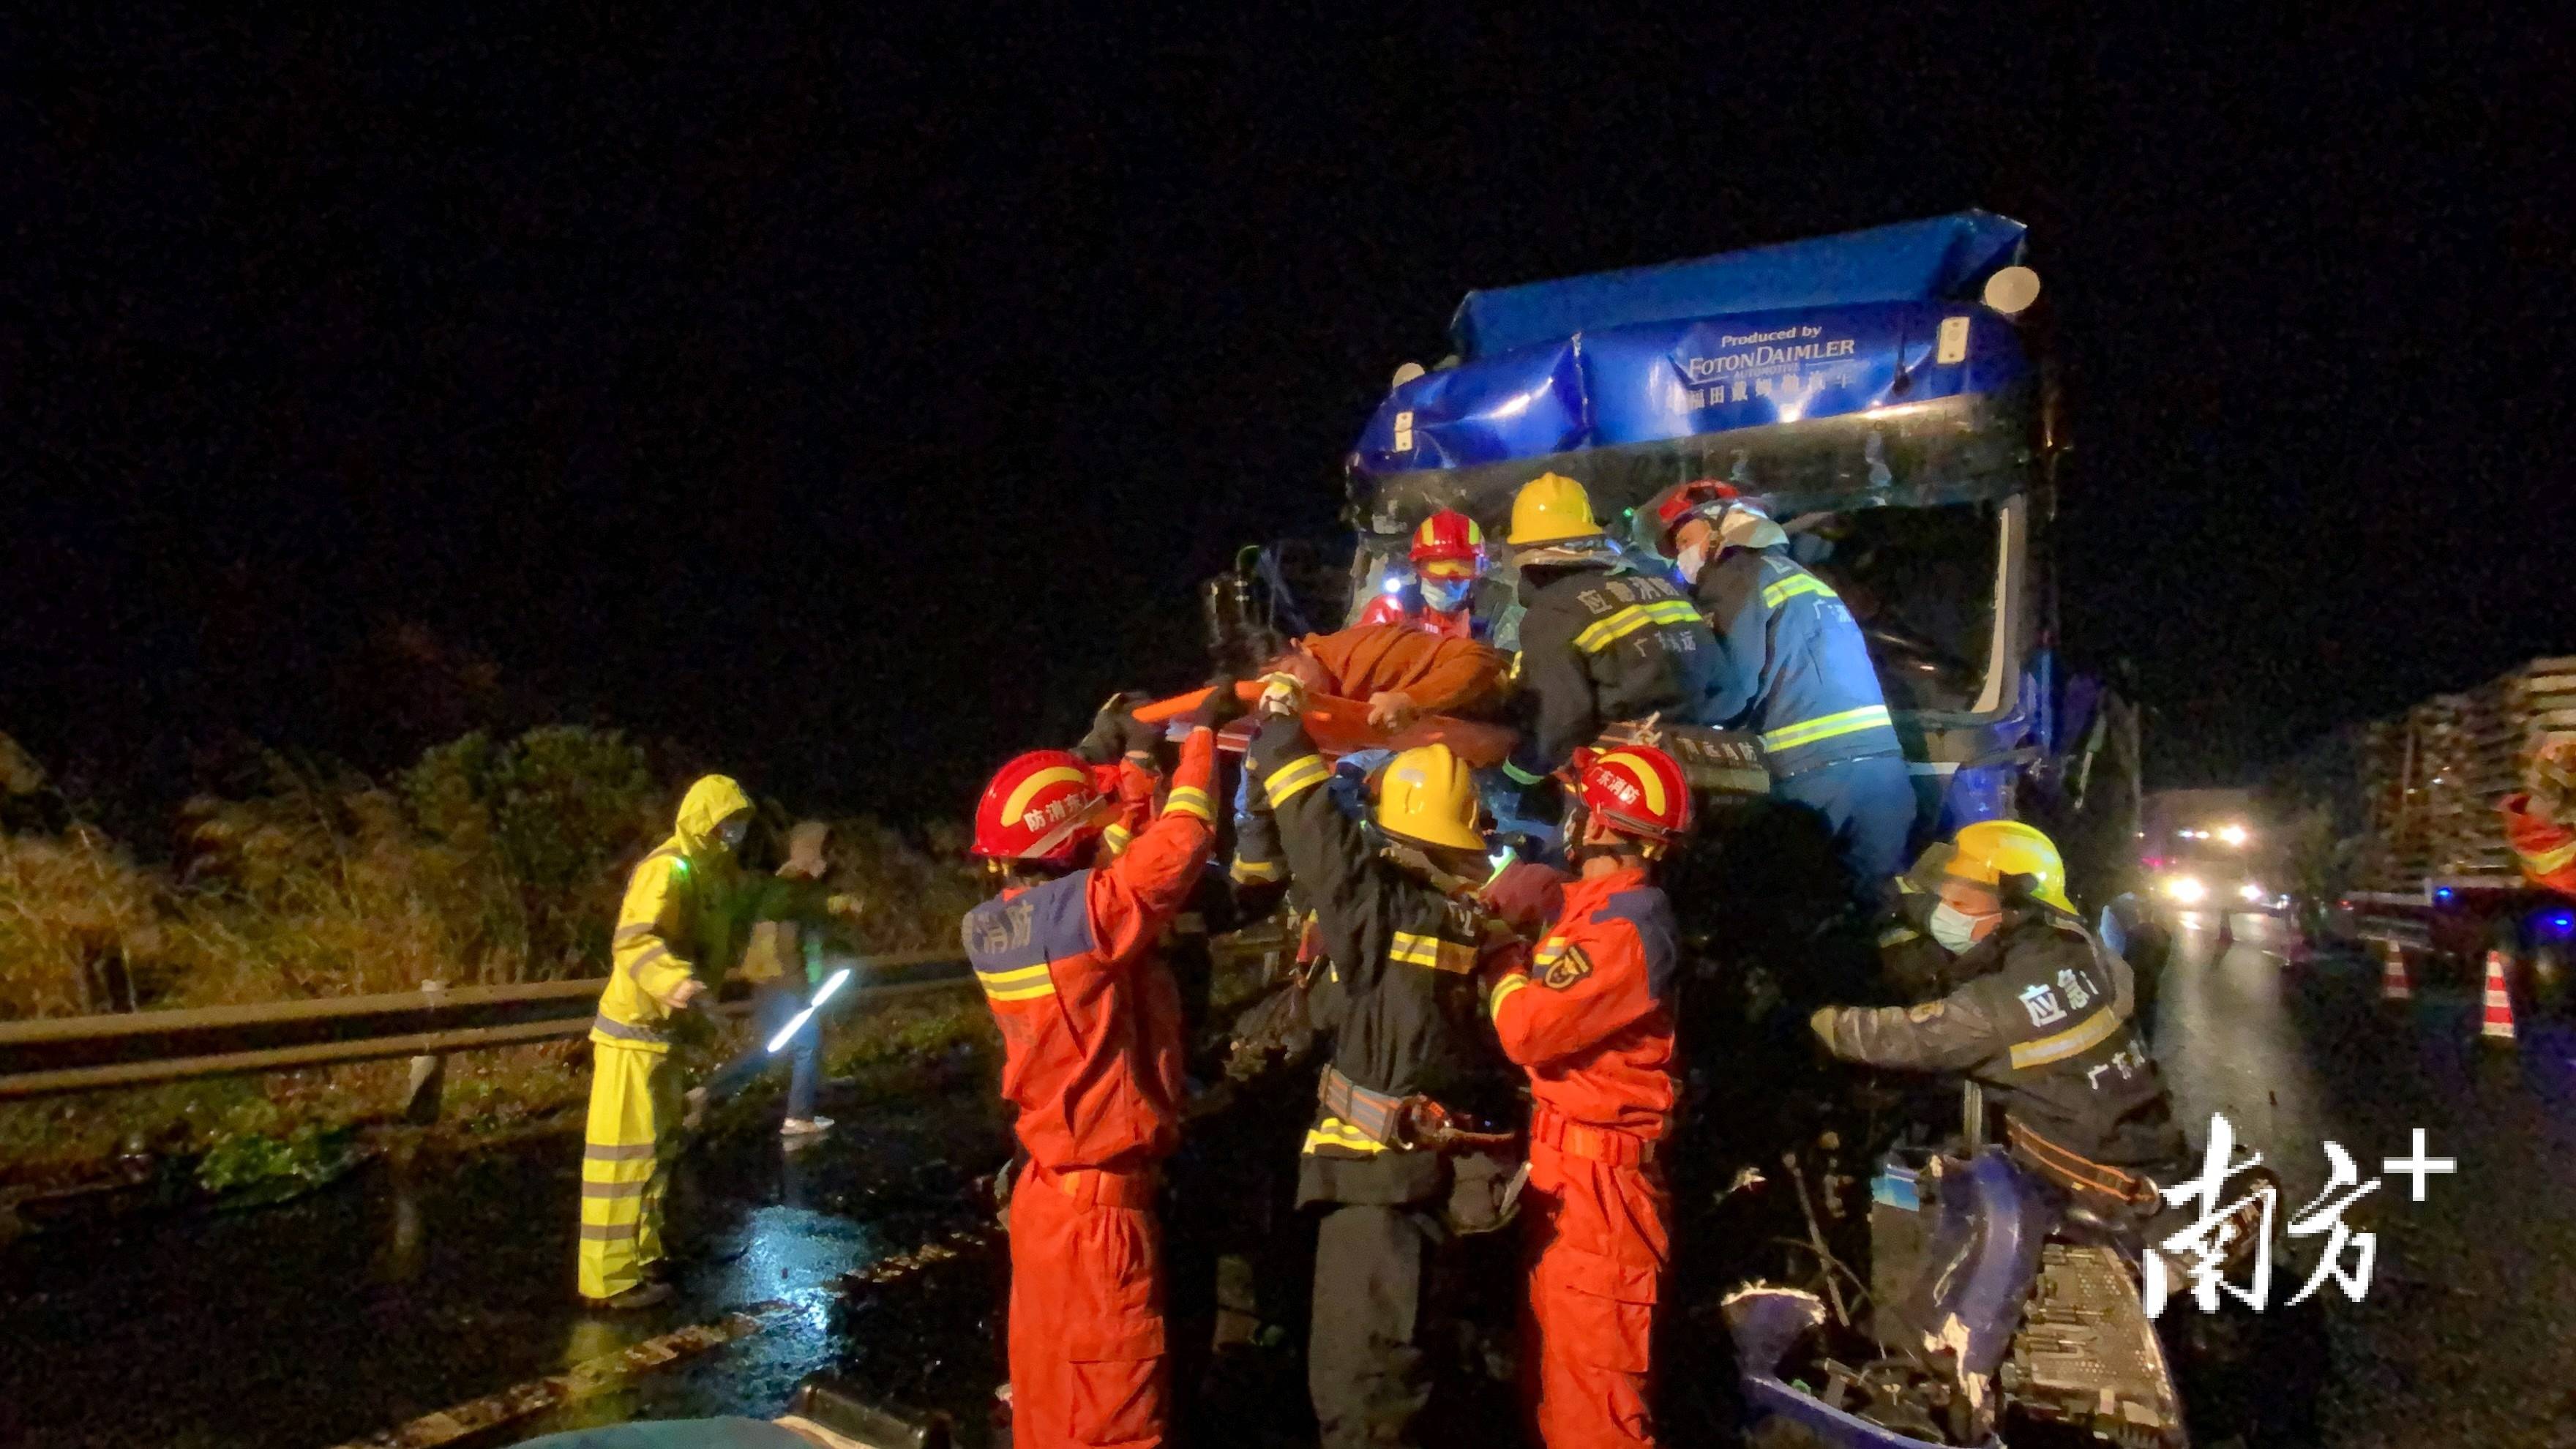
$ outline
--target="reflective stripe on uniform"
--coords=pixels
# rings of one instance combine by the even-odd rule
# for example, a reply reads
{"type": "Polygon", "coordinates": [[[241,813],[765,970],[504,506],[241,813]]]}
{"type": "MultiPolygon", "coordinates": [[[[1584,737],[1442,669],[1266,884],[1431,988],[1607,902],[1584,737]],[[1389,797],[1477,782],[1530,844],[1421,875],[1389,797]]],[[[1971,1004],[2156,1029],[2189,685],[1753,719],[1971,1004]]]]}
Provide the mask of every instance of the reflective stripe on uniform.
{"type": "Polygon", "coordinates": [[[1629,634],[1654,625],[1695,623],[1700,619],[1695,606],[1686,599],[1667,599],[1648,604],[1629,606],[1595,622],[1577,634],[1573,642],[1578,650],[1588,653],[1597,652],[1629,634]]]}
{"type": "Polygon", "coordinates": [[[672,955],[667,943],[657,942],[629,960],[619,965],[618,969],[632,976],[641,969],[672,955]]]}
{"type": "Polygon", "coordinates": [[[1529,986],[1530,980],[1525,974],[1514,972],[1505,975],[1496,982],[1488,999],[1487,1006],[1489,1018],[1498,1019],[1501,1006],[1510,995],[1529,986]]]}
{"type": "Polygon", "coordinates": [[[2050,1036],[2014,1045],[2010,1051],[2010,1064],[2015,1069],[2025,1069],[2058,1061],[2077,1054],[2106,1040],[2120,1029],[2123,1019],[2113,1008],[2106,1006],[2075,1026],[2050,1036]]]}
{"type": "Polygon", "coordinates": [[[1052,980],[1050,965],[1043,962],[1032,966],[993,971],[977,970],[978,982],[988,997],[996,1001],[1017,1001],[1034,999],[1055,994],[1056,988],[1052,980]]]}
{"type": "Polygon", "coordinates": [[[1178,786],[1171,790],[1165,802],[1164,813],[1189,815],[1213,825],[1213,805],[1205,790],[1190,786],[1178,786]]]}
{"type": "Polygon", "coordinates": [[[1132,839],[1132,832],[1122,824],[1113,823],[1104,830],[1103,836],[1104,843],[1113,854],[1124,850],[1132,839]]]}
{"type": "Polygon", "coordinates": [[[1249,861],[1238,858],[1232,864],[1229,870],[1230,877],[1238,883],[1268,882],[1280,879],[1283,874],[1283,868],[1278,862],[1264,861],[1249,861]]]}
{"type": "Polygon", "coordinates": [[[1323,1145],[1365,1154],[1374,1154],[1386,1150],[1385,1144],[1375,1141],[1357,1128],[1334,1117],[1326,1116],[1306,1133],[1302,1151],[1311,1153],[1323,1145]]]}
{"type": "Polygon", "coordinates": [[[623,945],[653,935],[657,929],[657,923],[650,921],[632,922],[618,927],[612,937],[612,944],[623,945]]]}
{"type": "Polygon", "coordinates": [[[1478,952],[1473,945],[1447,941],[1434,936],[1397,931],[1393,938],[1388,954],[1390,960],[1461,974],[1472,971],[1478,952]]]}
{"type": "Polygon", "coordinates": [[[1878,727],[1892,728],[1892,717],[1884,703],[1845,711],[1808,720],[1763,733],[1759,741],[1766,752],[1779,752],[1878,727]]]}
{"type": "Polygon", "coordinates": [[[2535,876],[2545,876],[2553,874],[2576,861],[2576,840],[2563,846],[2542,852],[2517,852],[2526,871],[2535,876]]]}
{"type": "Polygon", "coordinates": [[[1534,774],[1522,769],[1507,759],[1502,767],[1506,775],[1518,784],[1525,786],[1535,786],[1548,777],[1543,774],[1534,774]]]}
{"type": "Polygon", "coordinates": [[[1265,796],[1275,810],[1306,790],[1329,778],[1330,768],[1321,756],[1311,755],[1298,758],[1271,772],[1264,781],[1265,796]]]}
{"type": "Polygon", "coordinates": [[[1836,591],[1811,574],[1800,573],[1769,585],[1763,590],[1762,601],[1766,607],[1775,608],[1790,598],[1806,595],[1814,595],[1826,598],[1838,598],[1836,591]]]}
{"type": "Polygon", "coordinates": [[[649,1160],[655,1156],[657,1149],[653,1142],[631,1144],[615,1144],[585,1143],[584,1160],[595,1162],[649,1160]]]}
{"type": "Polygon", "coordinates": [[[640,1197],[646,1190],[650,1182],[649,1177],[640,1177],[632,1180],[620,1181],[601,1181],[585,1180],[582,1184],[581,1196],[587,1199],[615,1199],[640,1197]]]}
{"type": "Polygon", "coordinates": [[[638,1234],[640,1222],[629,1222],[621,1224],[602,1224],[584,1223],[580,1225],[579,1236],[581,1240],[615,1242],[633,1240],[638,1234]]]}
{"type": "Polygon", "coordinates": [[[668,1040],[662,1033],[652,1028],[616,1020],[602,1012],[594,1018],[593,1030],[602,1035],[621,1040],[664,1046],[668,1040]]]}

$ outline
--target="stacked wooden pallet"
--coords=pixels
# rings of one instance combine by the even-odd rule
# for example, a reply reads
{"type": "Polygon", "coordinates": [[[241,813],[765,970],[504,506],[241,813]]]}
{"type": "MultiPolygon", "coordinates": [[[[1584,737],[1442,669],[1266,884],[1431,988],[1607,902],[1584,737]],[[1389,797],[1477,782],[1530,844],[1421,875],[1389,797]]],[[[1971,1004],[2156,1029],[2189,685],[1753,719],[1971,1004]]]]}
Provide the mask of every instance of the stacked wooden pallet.
{"type": "Polygon", "coordinates": [[[2393,718],[2373,723],[2363,732],[2360,763],[2373,832],[2360,869],[2363,889],[2410,891],[2429,878],[2516,875],[2517,867],[2496,813],[2496,801],[2519,788],[2532,753],[2552,734],[2576,734],[2576,658],[2546,658],[2533,661],[2467,692],[2436,696],[2393,718]]]}

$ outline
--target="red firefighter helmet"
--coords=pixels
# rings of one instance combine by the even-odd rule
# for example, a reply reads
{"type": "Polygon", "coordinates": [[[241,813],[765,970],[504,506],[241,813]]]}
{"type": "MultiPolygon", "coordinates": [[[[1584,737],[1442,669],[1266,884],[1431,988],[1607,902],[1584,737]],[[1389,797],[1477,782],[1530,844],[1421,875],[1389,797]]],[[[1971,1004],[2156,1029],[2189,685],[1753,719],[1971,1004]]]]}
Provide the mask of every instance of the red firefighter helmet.
{"type": "Polygon", "coordinates": [[[1444,509],[1430,515],[1415,531],[1409,555],[1419,572],[1436,563],[1450,565],[1445,571],[1459,577],[1478,572],[1482,562],[1484,540],[1478,525],[1466,515],[1455,510],[1444,509]]]}
{"type": "Polygon", "coordinates": [[[1596,818],[1623,833],[1643,839],[1655,853],[1676,842],[1691,829],[1693,814],[1690,788],[1679,764],[1662,749],[1643,745],[1622,745],[1596,754],[1580,772],[1578,792],[1582,804],[1596,818]]]}
{"type": "Polygon", "coordinates": [[[1658,551],[1668,556],[1674,554],[1674,538],[1685,521],[1692,516],[1706,514],[1712,516],[1726,504],[1741,498],[1740,491],[1730,484],[1710,479],[1698,479],[1671,487],[1657,496],[1651,507],[1656,518],[1658,551]]]}
{"type": "Polygon", "coordinates": [[[978,857],[1070,866],[1082,850],[1108,823],[1110,797],[1101,791],[1091,768],[1068,750],[1039,750],[1022,754],[998,770],[977,804],[972,852],[978,857]]]}

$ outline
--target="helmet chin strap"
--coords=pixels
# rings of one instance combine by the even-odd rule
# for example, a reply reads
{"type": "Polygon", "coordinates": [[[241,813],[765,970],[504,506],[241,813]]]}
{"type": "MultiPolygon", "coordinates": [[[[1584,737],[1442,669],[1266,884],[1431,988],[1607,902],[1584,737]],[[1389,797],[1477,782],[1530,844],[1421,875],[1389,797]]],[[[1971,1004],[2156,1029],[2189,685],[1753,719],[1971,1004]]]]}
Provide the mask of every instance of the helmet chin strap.
{"type": "Polygon", "coordinates": [[[1466,896],[1478,890],[1483,883],[1454,874],[1437,864],[1427,852],[1412,843],[1389,838],[1380,853],[1392,863],[1423,878],[1436,889],[1449,896],[1466,896]]]}

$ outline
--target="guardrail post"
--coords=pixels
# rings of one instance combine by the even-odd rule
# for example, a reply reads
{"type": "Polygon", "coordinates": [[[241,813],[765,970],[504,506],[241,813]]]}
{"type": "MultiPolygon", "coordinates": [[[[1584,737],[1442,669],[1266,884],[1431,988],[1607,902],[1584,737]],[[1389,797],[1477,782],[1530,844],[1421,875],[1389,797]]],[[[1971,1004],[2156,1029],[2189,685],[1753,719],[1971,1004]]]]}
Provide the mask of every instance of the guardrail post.
{"type": "MultiPolygon", "coordinates": [[[[441,1054],[415,1055],[409,1059],[409,1082],[402,1116],[406,1124],[425,1127],[435,1125],[439,1118],[443,1093],[445,1056],[441,1054]]],[[[445,982],[433,980],[422,983],[421,989],[430,1003],[435,1006],[444,1000],[445,982]]]]}

